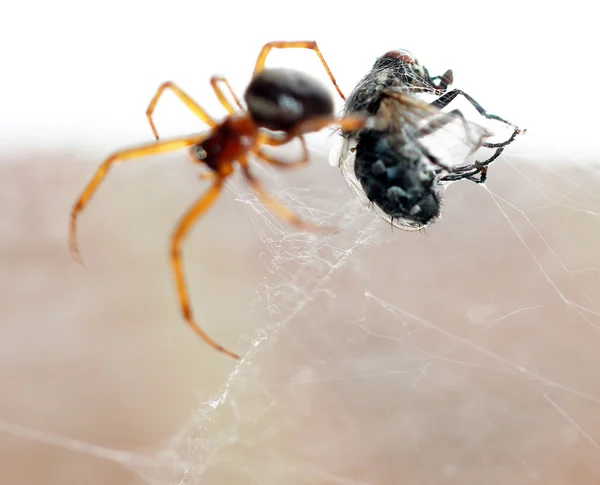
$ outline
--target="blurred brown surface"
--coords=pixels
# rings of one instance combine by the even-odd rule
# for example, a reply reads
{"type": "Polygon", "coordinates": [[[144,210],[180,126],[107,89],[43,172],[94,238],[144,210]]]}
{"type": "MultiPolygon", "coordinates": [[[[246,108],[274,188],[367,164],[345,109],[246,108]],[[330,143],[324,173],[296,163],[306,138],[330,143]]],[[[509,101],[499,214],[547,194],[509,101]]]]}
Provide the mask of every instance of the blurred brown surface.
{"type": "MultiPolygon", "coordinates": [[[[499,162],[491,169],[489,186],[507,217],[483,187],[456,183],[447,190],[444,219],[423,234],[405,234],[379,225],[372,233],[379,242],[362,246],[351,242],[364,220],[306,258],[287,261],[285,253],[313,247],[302,240],[262,242],[269,229],[227,191],[186,242],[184,256],[196,318],[217,341],[243,354],[258,329],[291,316],[276,338],[258,346],[231,381],[227,402],[206,419],[194,409],[217,395],[234,364],[199,341],[180,320],[167,260],[168,237],[177,219],[203,187],[185,156],[134,163],[116,168],[80,219],[80,244],[85,266],[75,264],[67,249],[67,222],[71,205],[102,157],[28,154],[0,160],[0,382],[0,419],[112,449],[135,451],[142,458],[168,448],[199,468],[185,473],[184,483],[222,483],[411,483],[599,483],[600,385],[595,370],[600,362],[597,306],[600,233],[596,181],[587,170],[552,173],[539,160],[533,165],[514,157],[524,175],[499,162]],[[252,305],[263,282],[293,282],[288,298],[285,285],[276,287],[272,302],[252,305]],[[203,438],[222,446],[203,475],[200,470],[203,438]],[[346,246],[357,253],[319,284],[329,272],[324,261],[338,261],[346,246]],[[281,259],[273,276],[270,262],[274,254],[281,259]],[[317,288],[307,297],[299,288],[317,288]],[[292,302],[303,304],[293,315],[292,302]]],[[[146,467],[124,457],[133,472],[113,461],[5,433],[0,434],[0,481],[1,485],[127,483],[140,481],[146,467]]],[[[326,210],[346,213],[351,201],[336,170],[317,159],[308,170],[284,176],[287,185],[315,191],[326,210]]],[[[178,483],[181,476],[158,463],[147,475],[161,483],[178,483]]],[[[301,201],[310,205],[311,198],[300,190],[301,201]]]]}
{"type": "MultiPolygon", "coordinates": [[[[169,436],[187,419],[198,398],[210,398],[234,364],[205,346],[185,326],[177,310],[167,259],[168,237],[179,216],[201,188],[184,156],[172,168],[162,160],[117,168],[80,219],[81,247],[84,267],[72,261],[67,244],[67,224],[71,205],[95,168],[96,160],[45,156],[17,157],[1,161],[0,290],[2,304],[0,308],[0,379],[3,383],[0,418],[110,448],[127,449],[149,446],[169,436]]],[[[258,241],[246,217],[236,216],[235,203],[226,195],[185,246],[185,256],[197,318],[216,339],[234,348],[261,270],[258,260],[258,241]],[[224,224],[223,212],[230,212],[232,217],[224,224]]],[[[1,434],[0,481],[3,485],[33,483],[127,483],[128,472],[108,461],[1,434]]]]}

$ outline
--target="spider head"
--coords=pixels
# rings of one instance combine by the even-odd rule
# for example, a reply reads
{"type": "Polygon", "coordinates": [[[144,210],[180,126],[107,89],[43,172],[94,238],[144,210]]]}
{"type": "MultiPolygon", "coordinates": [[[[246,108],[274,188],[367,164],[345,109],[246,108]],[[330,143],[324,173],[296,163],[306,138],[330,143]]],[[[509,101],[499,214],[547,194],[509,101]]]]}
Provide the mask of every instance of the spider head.
{"type": "Polygon", "coordinates": [[[442,76],[431,77],[428,71],[411,52],[403,49],[388,51],[382,58],[384,59],[394,59],[402,64],[410,77],[414,80],[413,84],[420,84],[424,83],[427,87],[433,88],[437,94],[441,94],[447,90],[448,86],[452,84],[453,80],[453,73],[451,69],[447,70],[442,76]]]}
{"type": "Polygon", "coordinates": [[[300,72],[289,69],[264,69],[253,78],[245,92],[244,98],[248,107],[248,112],[257,126],[262,127],[275,131],[289,131],[301,123],[316,118],[329,116],[333,115],[333,101],[328,91],[316,80],[300,72]]]}

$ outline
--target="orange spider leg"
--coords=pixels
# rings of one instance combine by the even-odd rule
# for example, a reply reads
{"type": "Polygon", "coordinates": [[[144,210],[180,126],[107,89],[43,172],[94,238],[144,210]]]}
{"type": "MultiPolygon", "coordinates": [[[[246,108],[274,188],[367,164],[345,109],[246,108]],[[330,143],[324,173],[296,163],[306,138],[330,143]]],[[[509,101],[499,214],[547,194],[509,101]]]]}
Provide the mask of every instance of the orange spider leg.
{"type": "Polygon", "coordinates": [[[343,118],[327,117],[310,120],[301,124],[292,131],[281,137],[275,137],[267,132],[262,132],[259,137],[256,147],[250,151],[260,159],[265,162],[283,168],[288,168],[297,167],[306,164],[309,160],[309,155],[307,146],[304,138],[302,134],[318,131],[323,128],[330,125],[337,124],[342,131],[355,131],[363,127],[366,121],[366,117],[353,115],[343,118]],[[269,155],[260,148],[261,144],[272,146],[281,146],[293,140],[295,138],[299,138],[302,146],[303,155],[300,160],[292,162],[284,162],[276,158],[269,155]]]}
{"type": "MultiPolygon", "coordinates": [[[[307,164],[309,160],[309,155],[307,146],[303,136],[298,136],[299,139],[302,146],[302,155],[301,159],[291,162],[285,162],[268,154],[258,147],[250,151],[261,160],[269,164],[282,168],[296,168],[307,164]]],[[[278,146],[284,144],[279,140],[270,140],[274,142],[270,146],[278,146]]]]}
{"type": "Polygon", "coordinates": [[[197,179],[204,181],[211,181],[218,177],[218,176],[217,172],[211,171],[207,172],[202,172],[197,175],[197,179]]]}
{"type": "Polygon", "coordinates": [[[339,118],[334,116],[328,116],[310,119],[298,125],[286,133],[282,136],[276,136],[266,131],[259,133],[259,140],[257,144],[264,144],[270,146],[278,146],[286,144],[295,138],[300,137],[304,134],[319,131],[328,126],[337,125],[339,130],[350,132],[356,131],[365,126],[368,119],[366,116],[353,114],[343,118],[339,118]]]}
{"type": "Polygon", "coordinates": [[[152,99],[147,109],[146,114],[152,129],[154,136],[158,141],[159,137],[155,125],[152,118],[152,115],[159,100],[165,89],[170,89],[194,114],[210,127],[213,128],[218,124],[207,112],[173,82],[167,81],[160,85],[156,93],[152,99]]]}
{"type": "Polygon", "coordinates": [[[329,116],[311,119],[299,124],[285,136],[289,139],[300,136],[307,133],[316,132],[328,126],[335,125],[342,131],[348,131],[350,132],[358,130],[364,126],[368,118],[362,115],[350,115],[344,118],[340,118],[333,116],[329,116]]]}
{"type": "Polygon", "coordinates": [[[146,156],[172,151],[200,143],[206,138],[206,135],[195,135],[189,137],[166,140],[166,141],[155,142],[123,150],[112,155],[105,160],[100,166],[74,205],[71,213],[70,226],[70,246],[72,255],[76,261],[82,262],[79,251],[77,241],[77,219],[80,212],[84,209],[113,164],[135,159],[146,156]]]}
{"type": "Polygon", "coordinates": [[[223,183],[221,177],[217,177],[216,181],[211,188],[200,197],[185,214],[172,235],[171,250],[171,262],[180,308],[183,316],[188,324],[196,334],[200,336],[206,343],[218,351],[238,360],[239,356],[217,343],[206,333],[201,328],[194,320],[188,296],[181,258],[181,244],[200,216],[204,214],[214,203],[221,192],[223,183]]]}
{"type": "Polygon", "coordinates": [[[264,144],[270,146],[280,146],[286,144],[290,142],[294,136],[290,136],[289,133],[281,134],[268,131],[264,130],[260,130],[256,144],[256,146],[264,144]]]}
{"type": "Polygon", "coordinates": [[[292,226],[301,229],[311,232],[334,232],[336,229],[328,228],[323,228],[304,220],[299,216],[276,199],[267,192],[259,181],[250,171],[246,160],[240,161],[242,174],[252,190],[260,202],[271,210],[275,216],[292,226]]]}
{"type": "Polygon", "coordinates": [[[244,110],[240,100],[234,92],[226,78],[222,76],[211,76],[210,83],[218,99],[228,112],[229,114],[233,114],[234,110],[229,101],[228,101],[220,87],[218,85],[219,82],[223,83],[227,88],[231,96],[234,100],[240,110],[244,110]]]}
{"type": "Polygon", "coordinates": [[[331,71],[315,41],[276,41],[265,44],[259,54],[254,70],[253,77],[255,76],[264,69],[265,62],[268,55],[273,48],[283,49],[292,48],[299,48],[308,49],[314,51],[319,58],[335,88],[342,99],[345,101],[345,96],[341,91],[331,71]]]}

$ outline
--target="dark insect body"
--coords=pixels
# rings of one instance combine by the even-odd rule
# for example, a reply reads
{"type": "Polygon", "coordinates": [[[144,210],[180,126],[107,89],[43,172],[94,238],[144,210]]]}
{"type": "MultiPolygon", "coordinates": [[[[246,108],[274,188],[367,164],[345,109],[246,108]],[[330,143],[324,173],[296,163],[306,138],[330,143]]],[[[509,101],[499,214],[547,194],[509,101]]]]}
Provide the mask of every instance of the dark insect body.
{"type": "Polygon", "coordinates": [[[358,84],[348,98],[345,105],[345,115],[360,113],[370,116],[369,122],[359,130],[343,130],[344,146],[338,163],[355,195],[374,204],[378,213],[397,227],[408,230],[420,230],[441,216],[441,183],[464,179],[479,183],[485,182],[488,167],[516,137],[522,131],[504,119],[486,112],[472,97],[460,90],[446,91],[453,80],[453,70],[447,70],[443,75],[433,77],[408,51],[397,50],[389,52],[377,59],[371,70],[358,84]],[[463,96],[484,118],[501,122],[514,128],[512,134],[506,141],[499,143],[485,143],[486,139],[492,135],[487,129],[466,120],[460,110],[442,111],[458,96],[463,96]],[[457,153],[440,156],[432,150],[426,140],[435,140],[442,131],[454,128],[454,137],[449,143],[458,147],[457,153]],[[463,161],[481,147],[496,148],[495,153],[485,161],[465,165],[463,161]],[[429,105],[417,97],[421,93],[440,96],[429,105]]]}

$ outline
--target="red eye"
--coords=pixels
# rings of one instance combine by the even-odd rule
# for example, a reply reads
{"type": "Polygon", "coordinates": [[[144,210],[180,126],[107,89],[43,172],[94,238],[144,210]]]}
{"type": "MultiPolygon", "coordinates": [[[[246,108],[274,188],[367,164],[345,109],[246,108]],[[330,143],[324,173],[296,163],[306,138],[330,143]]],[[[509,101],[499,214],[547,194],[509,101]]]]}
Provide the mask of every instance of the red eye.
{"type": "Polygon", "coordinates": [[[394,58],[399,60],[410,64],[414,64],[415,60],[411,53],[407,51],[399,50],[393,50],[388,52],[382,57],[387,57],[394,58]]]}

